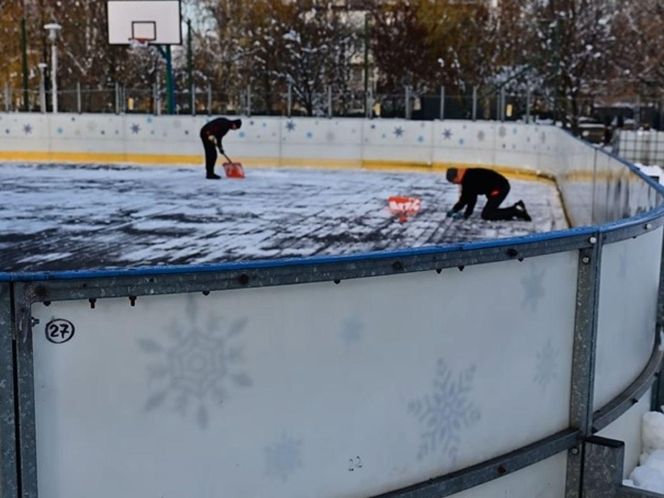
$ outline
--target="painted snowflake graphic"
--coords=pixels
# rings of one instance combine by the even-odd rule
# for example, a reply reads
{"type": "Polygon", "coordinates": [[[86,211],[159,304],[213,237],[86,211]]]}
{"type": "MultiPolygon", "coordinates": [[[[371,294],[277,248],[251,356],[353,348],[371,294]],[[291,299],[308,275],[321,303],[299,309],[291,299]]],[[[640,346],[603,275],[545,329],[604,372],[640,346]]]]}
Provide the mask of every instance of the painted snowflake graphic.
{"type": "Polygon", "coordinates": [[[23,130],[26,135],[29,134],[31,134],[32,130],[32,126],[29,124],[27,124],[23,126],[23,130]]]}
{"type": "Polygon", "coordinates": [[[420,135],[419,137],[418,135],[417,141],[420,143],[424,142],[424,137],[420,135]]]}
{"type": "Polygon", "coordinates": [[[294,131],[296,127],[295,123],[291,120],[288,120],[286,123],[286,129],[290,132],[294,131]]]}
{"type": "Polygon", "coordinates": [[[207,427],[211,408],[218,407],[229,398],[229,394],[233,389],[250,387],[252,382],[248,375],[241,370],[243,359],[242,350],[238,343],[239,337],[246,325],[246,318],[236,320],[230,323],[215,315],[199,313],[194,299],[190,298],[187,307],[187,319],[185,323],[176,320],[166,334],[170,338],[165,345],[152,339],[139,339],[138,345],[142,351],[150,355],[153,361],[148,367],[149,378],[156,386],[146,402],[145,409],[149,411],[163,406],[170,402],[175,410],[185,417],[194,410],[197,424],[203,429],[207,427]]]}
{"type": "Polygon", "coordinates": [[[400,137],[403,136],[404,132],[403,128],[399,126],[400,127],[396,127],[393,132],[396,137],[400,137]]]}
{"type": "Polygon", "coordinates": [[[545,274],[545,269],[539,270],[533,266],[529,275],[521,279],[521,283],[523,292],[522,308],[529,306],[532,311],[536,311],[540,300],[545,296],[545,290],[543,284],[543,278],[545,274]]]}
{"type": "Polygon", "coordinates": [[[264,449],[266,475],[273,478],[280,479],[285,482],[297,469],[302,467],[301,456],[301,451],[302,441],[293,438],[283,433],[280,440],[268,446],[264,449]]]}
{"type": "Polygon", "coordinates": [[[450,129],[446,129],[443,131],[443,135],[444,139],[448,140],[451,139],[452,135],[453,135],[451,130],[450,129]]]}
{"type": "Polygon", "coordinates": [[[419,460],[430,454],[438,452],[445,454],[454,462],[458,456],[459,449],[461,442],[462,431],[477,423],[481,417],[481,413],[479,409],[470,399],[476,367],[472,365],[456,375],[447,366],[443,359],[438,359],[436,373],[433,382],[433,391],[422,398],[409,403],[408,408],[418,419],[423,428],[420,438],[420,444],[417,456],[419,460]]]}
{"type": "Polygon", "coordinates": [[[309,131],[309,132],[306,133],[306,137],[309,139],[311,139],[313,137],[313,133],[309,131]]]}
{"type": "Polygon", "coordinates": [[[546,389],[551,382],[557,378],[557,374],[559,353],[553,346],[550,339],[549,339],[542,349],[536,354],[537,361],[536,366],[536,372],[533,380],[543,389],[546,389]]]}
{"type": "Polygon", "coordinates": [[[138,124],[134,123],[135,124],[132,124],[130,128],[132,133],[134,134],[138,134],[140,130],[140,126],[138,124]]]}
{"type": "Polygon", "coordinates": [[[484,141],[485,137],[485,132],[482,130],[480,130],[477,135],[478,141],[484,141]]]}
{"type": "Polygon", "coordinates": [[[499,129],[498,133],[501,138],[503,138],[506,136],[507,132],[506,128],[504,126],[500,126],[499,129]]]}
{"type": "Polygon", "coordinates": [[[342,325],[341,334],[340,334],[342,339],[345,343],[347,347],[350,347],[351,345],[360,341],[362,336],[362,332],[364,325],[357,317],[353,316],[346,319],[342,325]]]}

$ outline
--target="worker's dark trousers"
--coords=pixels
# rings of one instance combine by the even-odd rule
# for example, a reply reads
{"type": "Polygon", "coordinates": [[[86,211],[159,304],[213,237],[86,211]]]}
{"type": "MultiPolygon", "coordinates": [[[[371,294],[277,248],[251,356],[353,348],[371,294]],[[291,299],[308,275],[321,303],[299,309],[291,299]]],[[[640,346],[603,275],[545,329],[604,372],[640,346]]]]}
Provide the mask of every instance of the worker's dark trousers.
{"type": "Polygon", "coordinates": [[[504,188],[490,193],[486,204],[481,213],[481,218],[485,220],[511,220],[520,215],[516,207],[512,206],[508,208],[499,208],[499,206],[507,196],[509,192],[509,186],[504,188]]]}
{"type": "Polygon", "coordinates": [[[206,173],[207,176],[214,174],[214,170],[217,158],[216,146],[211,142],[207,138],[201,137],[205,151],[206,173]]]}

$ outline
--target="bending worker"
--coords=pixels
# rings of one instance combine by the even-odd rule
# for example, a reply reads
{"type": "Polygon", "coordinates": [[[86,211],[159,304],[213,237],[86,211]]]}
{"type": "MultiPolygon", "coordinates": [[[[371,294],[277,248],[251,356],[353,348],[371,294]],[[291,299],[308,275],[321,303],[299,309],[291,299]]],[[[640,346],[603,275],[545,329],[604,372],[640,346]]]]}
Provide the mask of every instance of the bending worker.
{"type": "Polygon", "coordinates": [[[223,118],[217,118],[205,124],[200,131],[200,136],[202,140],[205,151],[206,171],[206,179],[218,179],[222,178],[214,173],[214,168],[216,163],[217,155],[215,147],[218,147],[220,154],[225,155],[222,145],[222,138],[226,135],[229,130],[236,130],[241,128],[242,123],[240,119],[230,120],[223,118]]]}
{"type": "Polygon", "coordinates": [[[472,214],[476,204],[478,195],[484,195],[488,198],[481,214],[483,220],[512,220],[517,219],[527,221],[532,221],[522,200],[507,208],[499,207],[507,196],[510,189],[510,184],[504,176],[494,171],[481,168],[449,168],[446,174],[447,180],[453,183],[461,185],[461,195],[458,201],[447,214],[448,217],[460,218],[462,216],[466,219],[472,214]],[[465,207],[463,215],[459,212],[465,207]]]}

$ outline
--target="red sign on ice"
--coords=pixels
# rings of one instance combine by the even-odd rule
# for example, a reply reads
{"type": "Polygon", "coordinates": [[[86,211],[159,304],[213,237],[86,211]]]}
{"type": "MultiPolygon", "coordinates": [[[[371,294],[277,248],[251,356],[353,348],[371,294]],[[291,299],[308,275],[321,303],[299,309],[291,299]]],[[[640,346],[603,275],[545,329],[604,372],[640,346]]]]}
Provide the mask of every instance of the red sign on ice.
{"type": "Polygon", "coordinates": [[[388,205],[390,210],[394,215],[399,217],[399,221],[403,222],[407,221],[408,217],[416,215],[419,211],[421,204],[421,200],[418,198],[402,196],[392,196],[388,198],[388,205]]]}

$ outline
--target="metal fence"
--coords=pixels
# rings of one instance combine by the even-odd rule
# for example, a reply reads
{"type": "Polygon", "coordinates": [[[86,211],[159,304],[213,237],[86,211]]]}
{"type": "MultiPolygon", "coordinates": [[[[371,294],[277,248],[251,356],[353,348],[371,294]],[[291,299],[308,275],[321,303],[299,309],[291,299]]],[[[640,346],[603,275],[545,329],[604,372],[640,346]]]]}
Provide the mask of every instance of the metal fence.
{"type": "MultiPolygon", "coordinates": [[[[514,93],[498,87],[474,87],[463,93],[448,93],[443,86],[435,93],[418,94],[410,87],[405,87],[401,93],[384,94],[327,87],[325,91],[304,95],[289,84],[269,93],[248,86],[238,92],[230,93],[210,84],[203,87],[175,91],[173,114],[211,115],[216,114],[304,116],[329,117],[368,117],[401,118],[419,120],[446,119],[475,119],[509,121],[560,121],[568,101],[532,92],[514,93]]],[[[168,112],[166,88],[157,84],[147,88],[128,87],[118,83],[106,88],[86,88],[80,85],[57,91],[58,112],[140,113],[164,114],[168,112]]],[[[632,129],[643,127],[664,130],[664,102],[622,101],[607,97],[593,97],[579,102],[579,132],[592,142],[606,142],[610,135],[605,131],[619,122],[621,127],[632,129]]],[[[4,84],[0,96],[0,111],[26,111],[24,91],[4,84]]],[[[43,90],[27,90],[27,110],[34,112],[49,112],[53,110],[53,94],[43,90]]]]}
{"type": "Polygon", "coordinates": [[[613,142],[614,152],[627,160],[649,166],[656,165],[664,167],[664,132],[652,130],[620,130],[614,135],[613,142]]]}

